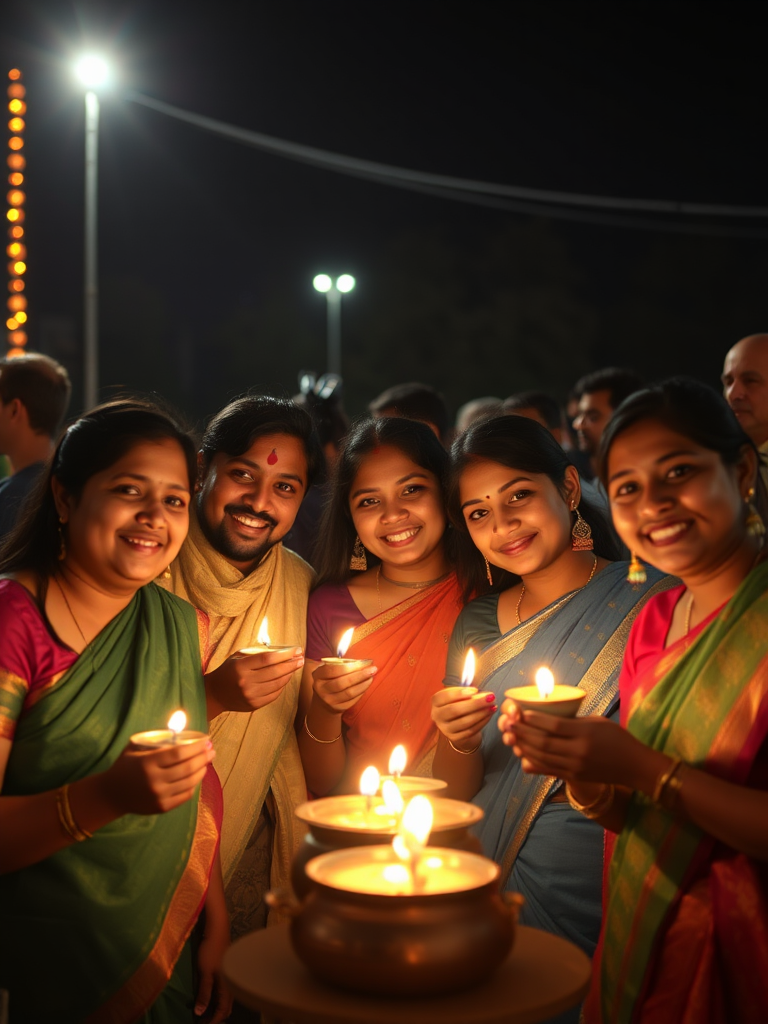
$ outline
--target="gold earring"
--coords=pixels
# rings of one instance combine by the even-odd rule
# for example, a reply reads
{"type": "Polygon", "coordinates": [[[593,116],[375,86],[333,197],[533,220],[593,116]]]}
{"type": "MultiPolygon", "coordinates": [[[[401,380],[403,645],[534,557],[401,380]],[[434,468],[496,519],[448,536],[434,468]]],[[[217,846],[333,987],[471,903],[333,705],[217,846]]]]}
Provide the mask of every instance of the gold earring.
{"type": "Polygon", "coordinates": [[[639,559],[634,552],[632,552],[627,577],[628,582],[634,584],[641,584],[647,582],[647,573],[644,565],[639,559]]]}
{"type": "Polygon", "coordinates": [[[67,552],[65,540],[62,528],[62,525],[66,523],[66,520],[59,516],[58,534],[59,540],[59,551],[57,557],[59,561],[63,561],[66,557],[67,552]]]}
{"type": "Polygon", "coordinates": [[[353,571],[364,571],[368,568],[366,555],[366,551],[359,537],[360,536],[356,536],[349,567],[353,571]]]}
{"type": "Polygon", "coordinates": [[[493,588],[494,582],[492,576],[490,565],[488,559],[484,557],[485,566],[486,570],[486,575],[489,585],[493,588]]]}
{"type": "Polygon", "coordinates": [[[761,542],[764,536],[766,531],[764,522],[753,502],[755,495],[755,488],[750,488],[748,492],[746,500],[747,510],[746,529],[748,534],[761,542]]]}
{"type": "Polygon", "coordinates": [[[163,579],[170,580],[172,575],[171,570],[171,566],[169,565],[162,574],[163,579]]]}
{"type": "Polygon", "coordinates": [[[572,549],[575,551],[589,551],[593,550],[594,546],[591,527],[581,515],[578,508],[574,503],[571,508],[577,517],[572,529],[572,549]]]}

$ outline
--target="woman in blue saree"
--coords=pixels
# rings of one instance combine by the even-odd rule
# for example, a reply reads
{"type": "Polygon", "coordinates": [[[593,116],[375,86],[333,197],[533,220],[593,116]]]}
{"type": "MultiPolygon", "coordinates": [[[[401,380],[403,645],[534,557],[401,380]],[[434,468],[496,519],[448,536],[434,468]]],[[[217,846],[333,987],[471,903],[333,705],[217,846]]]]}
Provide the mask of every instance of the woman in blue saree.
{"type": "Polygon", "coordinates": [[[461,612],[450,642],[445,687],[433,698],[433,716],[442,734],[433,773],[448,780],[454,794],[475,801],[486,814],[477,831],[485,853],[502,867],[502,886],[526,896],[520,922],[564,936],[592,955],[600,928],[604,832],[569,807],[558,778],[526,776],[496,728],[488,728],[508,688],[533,683],[536,669],[546,664],[559,684],[582,687],[587,693],[579,714],[618,715],[617,681],[624,646],[632,621],[649,596],[670,584],[660,573],[651,573],[643,585],[627,583],[627,564],[610,560],[616,553],[615,541],[601,515],[581,500],[578,474],[549,432],[533,421],[512,416],[477,424],[457,440],[452,451],[453,482],[448,513],[466,543],[460,569],[468,588],[482,594],[461,612]],[[477,663],[473,686],[459,686],[467,648],[475,650],[477,663]],[[502,571],[493,579],[485,561],[502,571]]]}

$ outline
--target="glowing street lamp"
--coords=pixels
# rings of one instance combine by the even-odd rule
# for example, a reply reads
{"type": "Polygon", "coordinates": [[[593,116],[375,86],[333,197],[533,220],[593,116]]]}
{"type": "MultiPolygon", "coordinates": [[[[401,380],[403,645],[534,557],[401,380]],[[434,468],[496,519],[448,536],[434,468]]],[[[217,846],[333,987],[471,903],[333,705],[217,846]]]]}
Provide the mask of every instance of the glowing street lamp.
{"type": "Polygon", "coordinates": [[[318,292],[325,293],[327,301],[327,372],[341,375],[341,297],[354,289],[356,283],[354,276],[347,274],[340,275],[334,283],[331,277],[326,274],[318,274],[313,280],[313,286],[318,292]]]}
{"type": "Polygon", "coordinates": [[[109,67],[102,57],[91,54],[82,56],[75,66],[75,75],[86,88],[85,97],[85,229],[84,294],[84,399],[86,411],[97,404],[98,388],[98,281],[97,258],[97,189],[99,102],[96,90],[109,82],[109,67]]]}

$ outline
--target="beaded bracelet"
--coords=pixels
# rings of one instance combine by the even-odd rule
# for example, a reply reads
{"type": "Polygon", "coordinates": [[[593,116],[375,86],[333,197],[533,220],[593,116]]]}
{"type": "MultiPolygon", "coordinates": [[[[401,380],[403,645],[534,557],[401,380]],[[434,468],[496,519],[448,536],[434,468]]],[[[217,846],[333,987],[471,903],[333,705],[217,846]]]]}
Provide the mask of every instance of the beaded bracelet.
{"type": "Polygon", "coordinates": [[[589,820],[594,820],[600,817],[609,810],[613,803],[615,796],[615,786],[611,784],[604,786],[597,798],[590,803],[586,804],[581,804],[574,796],[568,783],[566,783],[565,791],[569,803],[572,808],[580,813],[589,820]]]}
{"type": "Polygon", "coordinates": [[[469,750],[464,750],[455,746],[452,741],[448,738],[448,742],[451,748],[458,753],[465,755],[469,755],[474,753],[481,747],[481,741],[474,747],[469,750]]]}
{"type": "Polygon", "coordinates": [[[308,715],[305,715],[304,722],[304,729],[313,741],[322,744],[331,744],[336,742],[341,739],[342,733],[331,739],[322,739],[314,735],[309,728],[307,720],[308,715]]]}
{"type": "Polygon", "coordinates": [[[56,791],[56,800],[58,817],[63,829],[71,838],[77,842],[81,842],[92,837],[92,833],[79,826],[73,816],[68,796],[69,784],[65,784],[56,791]]]}

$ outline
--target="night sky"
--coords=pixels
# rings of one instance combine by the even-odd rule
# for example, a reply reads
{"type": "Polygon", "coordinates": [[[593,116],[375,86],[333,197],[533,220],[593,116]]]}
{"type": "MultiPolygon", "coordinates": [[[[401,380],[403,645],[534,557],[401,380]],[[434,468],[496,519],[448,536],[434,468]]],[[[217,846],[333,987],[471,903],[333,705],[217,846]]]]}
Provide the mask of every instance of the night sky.
{"type": "MultiPolygon", "coordinates": [[[[638,198],[768,206],[764,20],[768,3],[673,3],[355,2],[300,0],[200,5],[162,1],[82,3],[6,0],[0,44],[3,75],[17,65],[27,88],[27,230],[30,345],[62,358],[76,380],[75,407],[81,401],[79,351],[82,327],[83,101],[68,66],[87,47],[114,56],[120,82],[102,98],[99,179],[102,396],[124,389],[158,390],[198,421],[251,385],[293,390],[300,368],[325,369],[325,301],[310,285],[316,272],[354,273],[358,288],[344,301],[342,324],[346,405],[355,414],[380,390],[401,380],[422,379],[441,387],[452,408],[481,393],[503,396],[534,385],[562,397],[579,374],[606,364],[632,365],[652,379],[684,371],[716,384],[725,350],[746,333],[768,330],[768,219],[651,218],[653,224],[692,225],[698,234],[640,230],[467,205],[353,179],[281,159],[172,120],[124,99],[130,88],[193,112],[292,141],[407,168],[534,188],[638,198]]],[[[648,228],[647,216],[625,215],[648,228]]]]}

